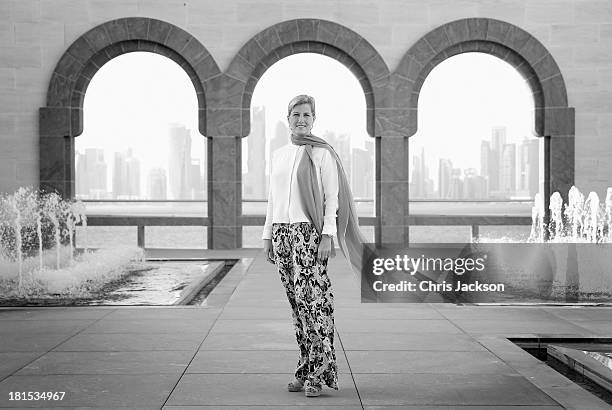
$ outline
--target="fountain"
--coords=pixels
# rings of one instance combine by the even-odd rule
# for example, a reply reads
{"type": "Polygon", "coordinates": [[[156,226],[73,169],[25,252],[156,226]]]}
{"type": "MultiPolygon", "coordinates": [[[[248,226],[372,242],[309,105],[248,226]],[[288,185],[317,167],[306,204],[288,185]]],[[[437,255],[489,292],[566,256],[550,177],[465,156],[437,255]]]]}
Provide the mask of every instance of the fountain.
{"type": "Polygon", "coordinates": [[[605,203],[601,205],[597,192],[590,192],[586,199],[582,193],[574,185],[568,192],[568,202],[563,210],[564,205],[560,193],[556,192],[551,195],[549,208],[550,214],[550,221],[549,226],[544,226],[544,205],[540,194],[536,194],[532,211],[532,224],[530,237],[528,242],[544,242],[544,233],[548,230],[548,238],[545,242],[561,243],[602,243],[609,242],[612,224],[612,188],[608,188],[605,203]]]}
{"type": "Polygon", "coordinates": [[[529,238],[525,243],[482,238],[474,247],[490,256],[486,279],[494,283],[498,280],[512,288],[513,298],[518,301],[591,302],[608,302],[612,300],[612,272],[608,269],[612,264],[612,254],[609,243],[612,230],[612,188],[607,188],[606,199],[602,205],[597,192],[591,192],[585,197],[574,185],[568,192],[568,202],[564,203],[560,193],[556,192],[551,195],[548,209],[550,218],[547,226],[544,211],[544,202],[541,195],[536,195],[532,209],[532,223],[529,238]]]}
{"type": "Polygon", "coordinates": [[[109,280],[110,275],[115,277],[123,274],[125,266],[135,259],[142,259],[143,251],[136,247],[117,249],[107,249],[90,253],[85,242],[83,254],[75,255],[74,230],[79,223],[86,227],[85,205],[80,201],[72,202],[65,201],[56,193],[43,194],[31,188],[20,188],[13,194],[0,197],[0,297],[26,297],[35,294],[59,294],[69,292],[78,292],[109,280]]]}

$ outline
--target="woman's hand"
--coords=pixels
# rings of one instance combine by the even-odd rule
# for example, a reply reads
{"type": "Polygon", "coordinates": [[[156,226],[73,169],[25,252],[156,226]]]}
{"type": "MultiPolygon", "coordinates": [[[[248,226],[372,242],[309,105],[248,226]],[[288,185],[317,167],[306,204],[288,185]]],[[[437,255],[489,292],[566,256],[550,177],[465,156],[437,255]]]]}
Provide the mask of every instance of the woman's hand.
{"type": "Polygon", "coordinates": [[[275,263],[274,256],[273,247],[271,239],[264,239],[264,253],[266,257],[267,261],[273,264],[275,263]]]}
{"type": "Polygon", "coordinates": [[[331,236],[325,235],[323,235],[318,247],[317,255],[318,261],[322,262],[326,260],[330,257],[331,251],[331,236]]]}

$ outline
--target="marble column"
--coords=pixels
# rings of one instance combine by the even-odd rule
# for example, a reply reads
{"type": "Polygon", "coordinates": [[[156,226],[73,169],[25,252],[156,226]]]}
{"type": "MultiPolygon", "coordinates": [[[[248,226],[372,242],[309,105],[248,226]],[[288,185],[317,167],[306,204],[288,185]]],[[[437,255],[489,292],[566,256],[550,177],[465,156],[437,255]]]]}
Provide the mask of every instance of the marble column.
{"type": "Polygon", "coordinates": [[[39,186],[41,190],[48,192],[56,192],[66,199],[72,199],[75,194],[75,148],[74,139],[71,135],[71,108],[51,107],[44,107],[39,109],[39,186]]]}
{"type": "Polygon", "coordinates": [[[547,108],[543,109],[544,126],[543,135],[550,136],[550,142],[548,163],[549,165],[549,179],[545,182],[551,193],[559,192],[562,196],[565,203],[568,199],[568,191],[574,183],[575,171],[575,110],[571,107],[559,107],[557,108],[547,108]]]}
{"type": "Polygon", "coordinates": [[[208,249],[227,249],[240,248],[242,244],[242,227],[241,223],[242,205],[241,156],[241,137],[234,137],[225,136],[221,137],[211,137],[207,138],[208,162],[208,217],[210,221],[208,231],[208,249]]]}
{"type": "Polygon", "coordinates": [[[385,244],[400,244],[404,245],[408,243],[408,227],[407,223],[408,205],[408,137],[396,136],[383,136],[376,139],[379,146],[376,159],[377,167],[376,171],[377,195],[377,214],[380,233],[380,243],[385,244]]]}

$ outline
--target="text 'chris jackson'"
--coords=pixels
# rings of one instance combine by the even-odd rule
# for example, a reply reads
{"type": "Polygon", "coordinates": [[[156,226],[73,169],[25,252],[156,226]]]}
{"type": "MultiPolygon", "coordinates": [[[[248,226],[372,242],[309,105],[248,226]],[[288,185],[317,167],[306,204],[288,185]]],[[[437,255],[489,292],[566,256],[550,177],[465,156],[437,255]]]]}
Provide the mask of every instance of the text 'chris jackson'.
{"type": "Polygon", "coordinates": [[[418,291],[427,292],[449,292],[453,291],[470,292],[501,292],[505,291],[505,285],[501,283],[494,284],[482,283],[476,281],[473,283],[463,283],[459,280],[455,284],[444,281],[440,283],[429,281],[422,281],[418,283],[403,281],[396,283],[385,283],[381,281],[374,281],[372,286],[374,291],[379,292],[414,292],[418,291]]]}

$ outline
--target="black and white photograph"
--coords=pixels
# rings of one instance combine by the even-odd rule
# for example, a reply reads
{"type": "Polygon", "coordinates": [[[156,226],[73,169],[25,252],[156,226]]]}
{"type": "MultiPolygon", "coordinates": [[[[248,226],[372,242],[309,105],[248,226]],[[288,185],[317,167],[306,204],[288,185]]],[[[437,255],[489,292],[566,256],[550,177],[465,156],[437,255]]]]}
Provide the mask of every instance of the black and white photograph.
{"type": "Polygon", "coordinates": [[[0,0],[0,408],[185,409],[608,409],[612,407],[612,2],[605,0],[0,0]]]}

